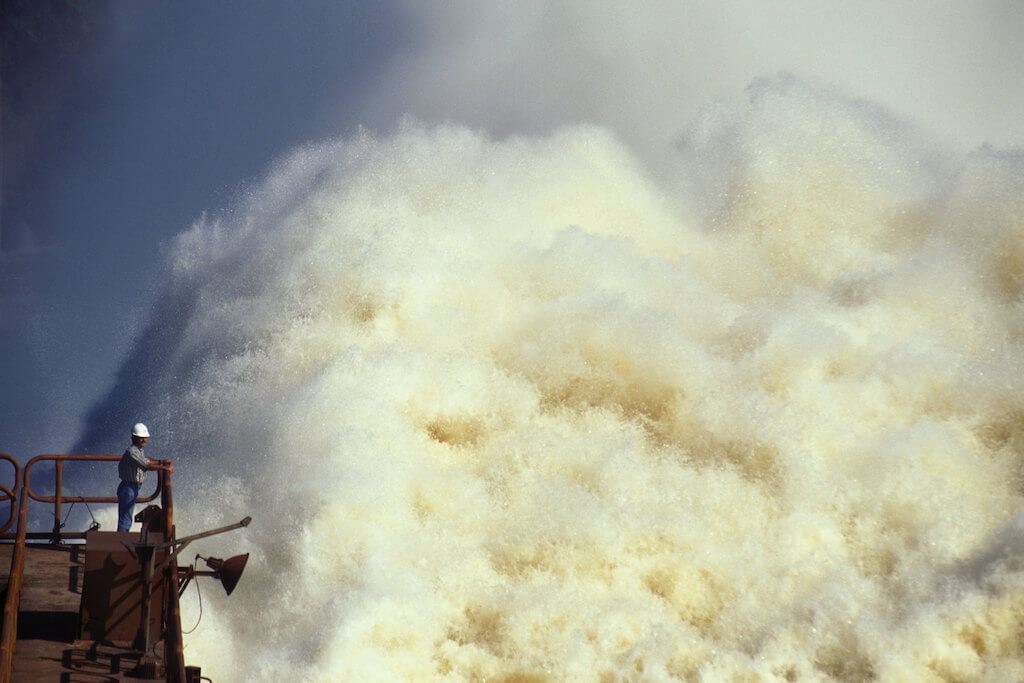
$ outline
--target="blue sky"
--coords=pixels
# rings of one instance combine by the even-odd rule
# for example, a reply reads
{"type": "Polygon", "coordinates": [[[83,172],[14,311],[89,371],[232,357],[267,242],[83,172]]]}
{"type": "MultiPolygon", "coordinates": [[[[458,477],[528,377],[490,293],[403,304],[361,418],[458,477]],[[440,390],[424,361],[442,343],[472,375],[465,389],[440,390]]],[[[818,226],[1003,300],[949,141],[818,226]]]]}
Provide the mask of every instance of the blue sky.
{"type": "MultiPolygon", "coordinates": [[[[146,319],[157,290],[163,245],[205,211],[223,207],[281,152],[299,143],[345,132],[356,124],[344,98],[335,98],[331,111],[324,110],[326,96],[349,91],[353,104],[378,68],[405,40],[387,11],[361,9],[362,3],[305,2],[301,13],[284,3],[163,3],[107,2],[85,20],[89,34],[58,74],[41,70],[47,56],[4,66],[30,85],[18,134],[32,139],[16,165],[43,159],[44,172],[13,188],[20,168],[4,168],[9,187],[18,200],[6,202],[3,228],[6,233],[0,308],[3,449],[22,457],[67,447],[83,405],[102,393],[132,339],[146,319]],[[372,31],[352,31],[352,27],[380,27],[372,31]]],[[[42,49],[55,49],[56,31],[42,49]]]]}

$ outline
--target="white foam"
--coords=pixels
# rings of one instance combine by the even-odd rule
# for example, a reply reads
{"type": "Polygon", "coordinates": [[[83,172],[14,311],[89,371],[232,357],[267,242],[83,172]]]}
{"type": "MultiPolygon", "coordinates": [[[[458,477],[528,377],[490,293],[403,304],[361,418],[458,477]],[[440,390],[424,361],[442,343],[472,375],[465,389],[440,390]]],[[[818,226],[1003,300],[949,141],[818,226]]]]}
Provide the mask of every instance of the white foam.
{"type": "MultiPolygon", "coordinates": [[[[151,408],[168,426],[160,449],[178,454],[182,518],[198,528],[250,513],[254,524],[228,541],[254,557],[231,599],[204,591],[204,618],[186,653],[218,680],[596,679],[735,678],[1010,679],[1021,676],[1024,558],[1013,538],[1022,503],[1024,432],[1021,157],[983,150],[959,168],[877,109],[785,79],[757,84],[748,103],[709,113],[681,144],[681,180],[654,179],[610,132],[589,126],[564,129],[548,137],[499,140],[455,126],[425,129],[410,122],[390,137],[362,136],[296,152],[229,214],[204,219],[178,241],[170,291],[180,317],[165,322],[172,344],[159,377],[151,378],[151,408]]],[[[198,614],[192,597],[185,604],[186,625],[198,614]]]]}

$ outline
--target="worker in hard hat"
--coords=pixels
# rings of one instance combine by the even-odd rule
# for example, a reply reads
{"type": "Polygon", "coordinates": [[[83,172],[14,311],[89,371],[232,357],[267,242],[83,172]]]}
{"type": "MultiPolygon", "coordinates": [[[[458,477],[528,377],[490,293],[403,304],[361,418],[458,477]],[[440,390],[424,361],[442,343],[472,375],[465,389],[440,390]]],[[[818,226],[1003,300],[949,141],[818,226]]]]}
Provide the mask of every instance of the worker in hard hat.
{"type": "Polygon", "coordinates": [[[118,508],[118,522],[117,531],[129,531],[133,521],[135,503],[147,470],[165,470],[173,473],[173,467],[170,460],[156,460],[146,457],[143,450],[150,435],[145,423],[138,423],[133,426],[131,435],[132,443],[123,454],[118,466],[119,476],[121,480],[117,490],[118,508]]]}

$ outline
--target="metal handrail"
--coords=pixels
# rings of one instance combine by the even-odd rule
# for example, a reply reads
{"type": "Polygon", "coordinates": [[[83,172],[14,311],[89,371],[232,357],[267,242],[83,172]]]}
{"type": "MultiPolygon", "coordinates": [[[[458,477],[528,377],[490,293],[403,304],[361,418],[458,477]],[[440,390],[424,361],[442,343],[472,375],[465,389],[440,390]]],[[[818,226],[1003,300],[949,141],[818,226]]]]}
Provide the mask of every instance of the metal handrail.
{"type": "MultiPolygon", "coordinates": [[[[114,455],[68,455],[44,454],[31,459],[25,466],[22,479],[24,491],[32,500],[54,504],[54,527],[49,535],[55,544],[62,539],[84,538],[83,533],[64,533],[60,532],[62,508],[65,503],[84,502],[117,503],[117,496],[63,496],[63,466],[66,461],[85,462],[106,462],[119,461],[122,456],[114,455]],[[31,472],[36,463],[49,460],[55,461],[55,483],[53,495],[42,495],[35,492],[31,485],[31,472]]],[[[147,503],[154,500],[160,495],[163,478],[157,476],[157,487],[152,495],[139,497],[136,503],[147,503]]],[[[40,534],[28,534],[33,538],[46,537],[40,534]]],[[[0,538],[10,538],[12,535],[0,533],[0,538]]]]}
{"type": "Polygon", "coordinates": [[[27,504],[28,498],[22,490],[18,514],[17,540],[13,550],[6,597],[4,603],[2,634],[0,638],[0,683],[10,683],[12,674],[14,650],[17,637],[17,626],[21,595],[24,579],[24,570],[26,547],[27,519],[27,504]]]}
{"type": "MultiPolygon", "coordinates": [[[[121,456],[111,455],[58,455],[48,454],[38,456],[29,461],[22,472],[18,462],[9,456],[0,457],[14,463],[16,474],[14,490],[0,484],[0,489],[13,500],[21,493],[18,505],[16,535],[0,533],[0,539],[15,539],[7,590],[3,608],[2,631],[0,638],[0,683],[10,683],[12,674],[14,653],[17,637],[17,625],[24,574],[26,546],[28,537],[47,536],[27,533],[27,508],[29,499],[54,504],[55,521],[51,541],[56,542],[64,538],[83,538],[84,534],[60,533],[61,506],[66,503],[81,502],[117,502],[116,496],[87,496],[63,497],[63,463],[69,461],[99,462],[120,460],[121,456]],[[53,496],[46,496],[35,493],[30,486],[31,469],[36,463],[45,460],[55,460],[55,484],[53,496]]],[[[168,682],[185,683],[185,671],[177,585],[177,562],[172,562],[165,570],[165,589],[164,662],[168,682]]],[[[160,495],[162,506],[162,527],[166,538],[174,539],[173,502],[170,471],[159,470],[156,491],[150,496],[137,498],[138,503],[150,502],[160,495]]],[[[0,531],[10,526],[10,521],[0,531]]]]}

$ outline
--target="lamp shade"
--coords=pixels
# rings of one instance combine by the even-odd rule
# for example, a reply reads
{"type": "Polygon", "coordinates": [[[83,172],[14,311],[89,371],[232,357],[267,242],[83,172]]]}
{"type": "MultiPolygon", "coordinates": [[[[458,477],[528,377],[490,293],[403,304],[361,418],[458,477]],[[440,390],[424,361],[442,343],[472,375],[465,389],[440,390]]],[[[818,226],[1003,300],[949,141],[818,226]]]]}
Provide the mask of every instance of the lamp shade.
{"type": "Polygon", "coordinates": [[[221,582],[228,596],[232,593],[238,582],[242,574],[250,554],[245,554],[232,557],[226,560],[215,558],[205,558],[206,564],[214,571],[221,582]]]}

